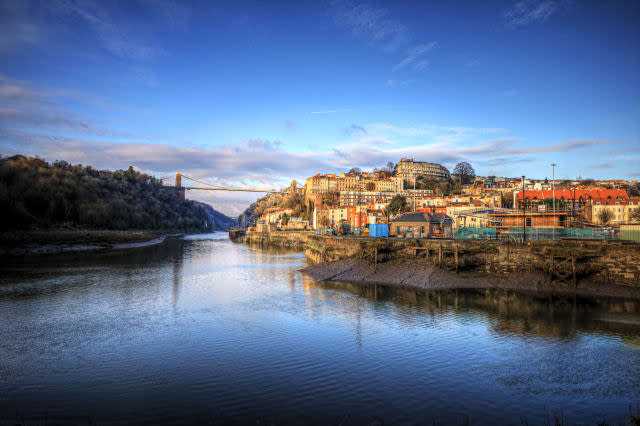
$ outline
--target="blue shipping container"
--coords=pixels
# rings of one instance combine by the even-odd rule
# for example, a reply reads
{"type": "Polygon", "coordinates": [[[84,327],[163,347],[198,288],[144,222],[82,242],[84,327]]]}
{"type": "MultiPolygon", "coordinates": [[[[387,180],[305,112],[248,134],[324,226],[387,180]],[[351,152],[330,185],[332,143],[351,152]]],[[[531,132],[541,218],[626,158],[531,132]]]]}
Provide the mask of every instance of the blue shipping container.
{"type": "Polygon", "coordinates": [[[378,238],[383,237],[388,237],[388,225],[386,224],[369,224],[369,236],[372,237],[378,238]]]}

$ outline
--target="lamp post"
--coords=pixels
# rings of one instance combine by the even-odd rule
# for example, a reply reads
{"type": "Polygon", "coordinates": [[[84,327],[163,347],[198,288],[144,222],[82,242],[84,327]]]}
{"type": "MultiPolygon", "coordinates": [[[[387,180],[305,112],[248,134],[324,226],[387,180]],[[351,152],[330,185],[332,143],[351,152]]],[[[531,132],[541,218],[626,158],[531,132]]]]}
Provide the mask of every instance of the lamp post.
{"type": "Polygon", "coordinates": [[[415,194],[416,188],[416,172],[414,169],[413,178],[413,210],[415,213],[416,209],[416,192],[415,194]]]}
{"type": "Polygon", "coordinates": [[[555,167],[558,165],[554,163],[553,162],[550,166],[552,167],[552,188],[553,206],[553,210],[555,214],[555,167]]]}
{"type": "Polygon", "coordinates": [[[523,211],[523,243],[526,243],[526,219],[525,198],[525,175],[522,175],[522,181],[523,195],[522,199],[523,211]]]}
{"type": "MultiPolygon", "coordinates": [[[[558,166],[554,163],[551,164],[552,170],[552,187],[553,207],[553,211],[554,217],[556,213],[555,200],[555,167],[558,166]]],[[[555,225],[553,228],[553,240],[555,240],[555,225]]]]}

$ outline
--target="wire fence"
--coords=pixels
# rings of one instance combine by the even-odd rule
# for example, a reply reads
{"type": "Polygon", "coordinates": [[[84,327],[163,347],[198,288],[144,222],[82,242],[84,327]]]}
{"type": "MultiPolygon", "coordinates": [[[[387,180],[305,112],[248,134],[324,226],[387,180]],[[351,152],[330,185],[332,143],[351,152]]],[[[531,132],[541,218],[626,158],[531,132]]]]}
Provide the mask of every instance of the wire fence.
{"type": "Polygon", "coordinates": [[[495,228],[472,228],[466,227],[457,229],[454,234],[454,238],[465,240],[469,239],[486,240],[500,239],[517,241],[532,240],[554,240],[573,239],[596,240],[614,240],[619,239],[619,231],[612,229],[570,228],[516,228],[518,227],[508,228],[508,232],[504,231],[497,233],[495,228]]]}

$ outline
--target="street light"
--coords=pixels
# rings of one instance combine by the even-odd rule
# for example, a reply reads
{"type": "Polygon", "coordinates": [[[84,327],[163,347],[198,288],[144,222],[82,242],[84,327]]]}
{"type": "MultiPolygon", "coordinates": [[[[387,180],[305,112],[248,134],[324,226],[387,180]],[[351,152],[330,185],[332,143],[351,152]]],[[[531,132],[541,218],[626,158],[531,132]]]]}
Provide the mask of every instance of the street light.
{"type": "Polygon", "coordinates": [[[523,201],[522,203],[523,207],[523,243],[526,243],[526,219],[525,198],[525,175],[522,175],[523,201]]]}
{"type": "MultiPolygon", "coordinates": [[[[553,211],[554,217],[556,213],[555,200],[555,167],[558,166],[554,163],[551,164],[552,170],[552,187],[553,207],[553,211]]],[[[552,234],[553,232],[553,240],[555,240],[555,226],[551,229],[553,229],[552,234]]]]}
{"type": "Polygon", "coordinates": [[[417,174],[414,168],[413,173],[413,210],[415,213],[416,209],[416,182],[417,174]]]}
{"type": "Polygon", "coordinates": [[[558,165],[554,163],[553,162],[550,166],[552,167],[552,188],[553,204],[553,208],[555,214],[555,167],[558,165]]]}

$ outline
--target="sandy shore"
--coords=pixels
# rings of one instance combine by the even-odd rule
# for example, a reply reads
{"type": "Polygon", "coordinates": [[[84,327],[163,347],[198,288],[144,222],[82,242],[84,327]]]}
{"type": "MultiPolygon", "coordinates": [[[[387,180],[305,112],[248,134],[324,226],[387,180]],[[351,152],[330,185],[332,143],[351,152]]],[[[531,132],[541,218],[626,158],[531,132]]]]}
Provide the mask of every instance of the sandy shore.
{"type": "Polygon", "coordinates": [[[353,259],[345,259],[337,261],[321,263],[304,268],[300,271],[319,281],[331,280],[373,284],[375,283],[396,286],[403,286],[427,289],[488,288],[512,289],[516,290],[562,294],[575,294],[589,296],[622,297],[640,299],[640,288],[594,282],[587,279],[579,281],[576,287],[564,284],[549,283],[547,277],[541,273],[521,273],[504,276],[474,272],[465,272],[457,273],[440,269],[429,263],[418,263],[402,260],[393,260],[376,266],[363,260],[353,259]]]}

